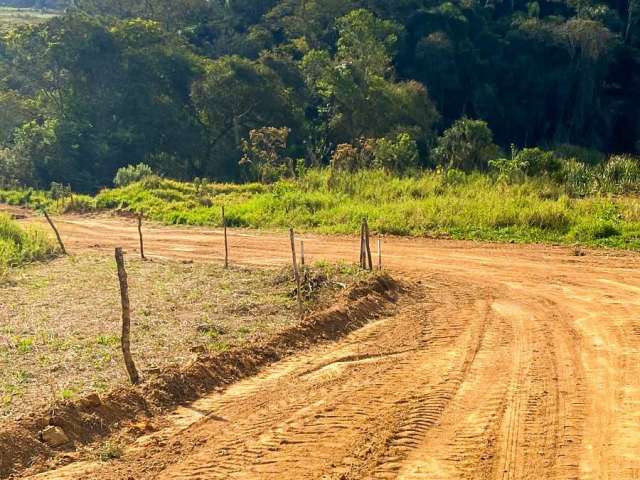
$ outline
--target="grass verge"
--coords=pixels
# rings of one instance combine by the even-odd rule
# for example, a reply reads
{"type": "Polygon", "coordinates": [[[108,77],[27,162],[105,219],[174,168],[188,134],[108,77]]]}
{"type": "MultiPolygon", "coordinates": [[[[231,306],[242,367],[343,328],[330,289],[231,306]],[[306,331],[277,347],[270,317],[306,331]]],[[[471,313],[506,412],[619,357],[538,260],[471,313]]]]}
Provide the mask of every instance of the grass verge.
{"type": "Polygon", "coordinates": [[[0,213],[0,280],[5,278],[9,268],[19,266],[31,262],[41,260],[52,257],[55,253],[56,249],[46,235],[40,230],[32,228],[23,228],[16,222],[7,215],[0,213]]]}
{"type": "Polygon", "coordinates": [[[219,225],[221,221],[220,206],[225,204],[229,226],[257,228],[287,228],[292,226],[302,231],[356,234],[362,218],[367,217],[372,230],[380,233],[413,236],[447,236],[458,239],[524,242],[548,242],[635,249],[640,248],[640,201],[637,197],[605,195],[577,198],[567,195],[565,188],[547,178],[530,178],[514,185],[502,183],[485,174],[453,172],[424,172],[415,176],[401,178],[378,171],[333,174],[326,170],[309,170],[301,179],[279,181],[272,185],[244,184],[184,183],[155,177],[121,188],[103,190],[96,197],[76,196],[68,201],[52,200],[42,191],[0,191],[0,201],[14,205],[47,206],[60,212],[121,210],[143,212],[149,218],[166,224],[219,225]]]}

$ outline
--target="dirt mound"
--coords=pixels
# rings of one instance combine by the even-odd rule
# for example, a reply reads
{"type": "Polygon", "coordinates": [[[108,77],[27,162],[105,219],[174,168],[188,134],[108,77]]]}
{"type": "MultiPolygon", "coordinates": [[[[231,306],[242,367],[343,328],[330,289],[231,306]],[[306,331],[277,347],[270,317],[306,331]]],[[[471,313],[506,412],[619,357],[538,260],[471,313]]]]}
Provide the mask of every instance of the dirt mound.
{"type": "Polygon", "coordinates": [[[21,421],[12,422],[0,428],[0,477],[4,478],[51,458],[61,451],[48,446],[40,439],[40,432],[48,425],[60,427],[71,441],[62,450],[71,450],[78,446],[92,442],[118,429],[120,424],[140,416],[153,416],[179,404],[195,399],[204,394],[254,374],[264,366],[320,341],[336,339],[360,327],[383,313],[390,303],[394,302],[402,287],[386,274],[356,285],[341,294],[332,308],[309,316],[296,325],[246,347],[235,349],[212,356],[202,356],[187,365],[168,368],[138,387],[123,387],[112,391],[100,398],[94,395],[72,403],[68,402],[55,405],[45,414],[40,414],[21,421]]]}

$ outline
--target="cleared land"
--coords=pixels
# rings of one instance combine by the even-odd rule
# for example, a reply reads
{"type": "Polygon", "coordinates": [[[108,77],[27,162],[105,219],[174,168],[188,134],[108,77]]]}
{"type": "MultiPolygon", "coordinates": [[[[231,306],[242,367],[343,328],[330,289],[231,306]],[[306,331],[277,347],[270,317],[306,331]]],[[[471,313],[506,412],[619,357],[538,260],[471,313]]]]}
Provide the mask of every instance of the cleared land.
{"type": "MultiPolygon", "coordinates": [[[[73,258],[60,258],[48,264],[37,265],[22,270],[0,289],[0,417],[12,418],[58,400],[69,400],[93,392],[100,393],[127,381],[120,350],[120,302],[114,260],[107,255],[81,255],[73,258]]],[[[281,270],[236,268],[225,270],[219,265],[165,261],[142,262],[133,255],[127,258],[134,327],[132,337],[135,358],[143,373],[175,363],[181,364],[193,359],[196,353],[224,351],[289,325],[297,320],[291,281],[281,270]]]]}
{"type": "MultiPolygon", "coordinates": [[[[434,479],[471,478],[637,479],[640,471],[640,325],[638,319],[640,284],[640,257],[624,252],[590,251],[584,257],[567,248],[485,244],[417,239],[386,239],[385,264],[412,286],[393,316],[374,322],[333,344],[319,346],[269,367],[257,376],[205,397],[167,420],[167,428],[143,437],[124,451],[121,459],[107,463],[77,463],[39,478],[425,478],[434,479]]],[[[59,219],[60,227],[74,251],[110,249],[116,242],[135,247],[135,223],[122,219],[69,217],[59,219]]],[[[220,231],[156,227],[147,229],[148,254],[180,258],[215,259],[221,251],[220,231]]],[[[249,263],[276,265],[288,261],[288,245],[285,235],[233,231],[232,259],[249,263]]],[[[307,236],[307,248],[310,258],[353,259],[357,254],[357,241],[350,237],[307,236]]]]}
{"type": "Polygon", "coordinates": [[[0,32],[4,31],[16,26],[27,25],[44,22],[60,14],[59,13],[47,11],[43,11],[25,8],[20,8],[4,7],[0,6],[0,32]]]}

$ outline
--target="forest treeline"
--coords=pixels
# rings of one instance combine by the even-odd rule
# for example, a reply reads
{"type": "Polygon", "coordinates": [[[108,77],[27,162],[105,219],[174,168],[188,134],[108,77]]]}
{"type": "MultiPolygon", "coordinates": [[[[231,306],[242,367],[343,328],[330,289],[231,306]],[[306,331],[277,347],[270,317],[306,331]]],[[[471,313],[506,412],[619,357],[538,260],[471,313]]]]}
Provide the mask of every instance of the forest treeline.
{"type": "MultiPolygon", "coordinates": [[[[45,188],[52,182],[70,184],[75,191],[92,191],[111,183],[119,168],[144,163],[160,174],[180,179],[204,178],[234,180],[250,177],[267,180],[311,166],[330,164],[349,170],[370,166],[398,171],[417,166],[481,169],[528,146],[569,153],[584,163],[597,162],[604,153],[640,152],[640,0],[481,1],[467,0],[77,0],[67,5],[66,13],[43,24],[16,28],[0,39],[0,182],[45,188]]],[[[543,150],[535,150],[537,164],[547,161],[543,150]]]]}

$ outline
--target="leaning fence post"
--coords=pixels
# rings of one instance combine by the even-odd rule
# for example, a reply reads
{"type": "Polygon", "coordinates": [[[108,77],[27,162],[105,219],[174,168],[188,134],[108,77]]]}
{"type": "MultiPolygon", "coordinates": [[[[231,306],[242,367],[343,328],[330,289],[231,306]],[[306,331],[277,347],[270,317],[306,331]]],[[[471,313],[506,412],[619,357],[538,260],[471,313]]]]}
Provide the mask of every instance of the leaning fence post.
{"type": "Polygon", "coordinates": [[[366,259],[365,259],[369,270],[372,271],[373,269],[372,257],[370,245],[370,238],[369,231],[368,222],[365,218],[364,222],[365,240],[366,255],[366,259]]]}
{"type": "Polygon", "coordinates": [[[44,215],[49,224],[53,230],[56,236],[58,242],[63,254],[67,256],[67,252],[63,243],[60,235],[58,231],[53,222],[49,216],[46,210],[43,210],[44,215]]]}
{"type": "Polygon", "coordinates": [[[116,248],[115,253],[121,297],[122,313],[122,328],[121,345],[125,364],[131,383],[135,385],[140,382],[140,378],[134,362],[131,355],[130,348],[130,306],[129,302],[127,274],[125,268],[123,253],[122,248],[116,248]]]}
{"type": "Polygon", "coordinates": [[[137,216],[138,224],[139,241],[140,245],[140,252],[141,258],[142,260],[146,260],[146,258],[144,252],[143,236],[142,231],[142,222],[143,216],[142,212],[139,212],[137,216]]]}
{"type": "Polygon", "coordinates": [[[221,209],[222,211],[222,219],[224,234],[224,268],[228,270],[228,249],[227,226],[225,213],[225,209],[224,204],[221,209]]]}
{"type": "Polygon", "coordinates": [[[302,299],[301,282],[297,262],[295,246],[295,235],[292,227],[290,230],[290,238],[292,255],[293,271],[297,286],[297,297],[299,312],[300,317],[302,318],[304,314],[302,299]]]}
{"type": "Polygon", "coordinates": [[[361,225],[360,234],[360,257],[359,262],[362,269],[366,269],[365,262],[365,241],[364,232],[365,234],[364,225],[364,220],[361,225]]]}

